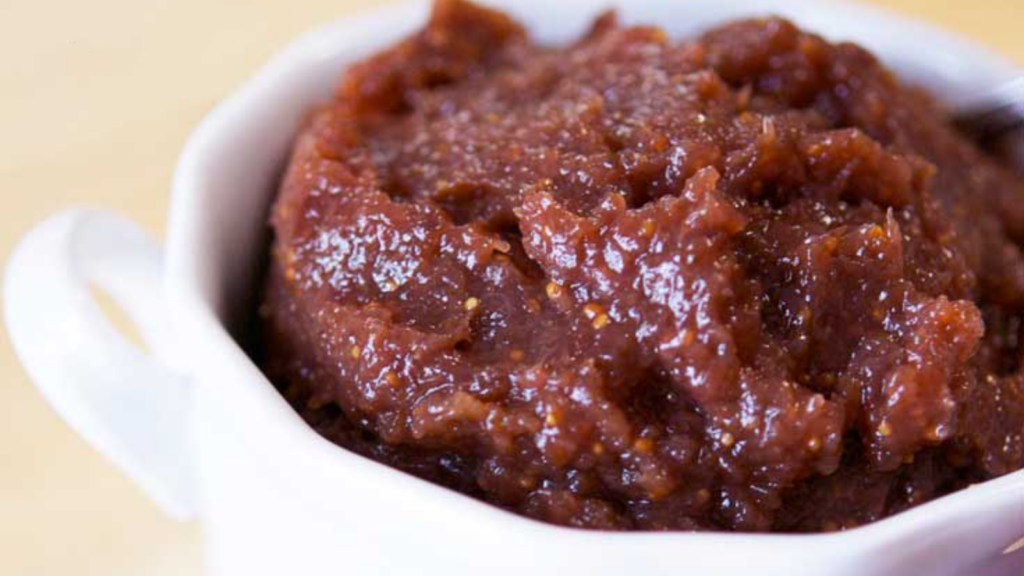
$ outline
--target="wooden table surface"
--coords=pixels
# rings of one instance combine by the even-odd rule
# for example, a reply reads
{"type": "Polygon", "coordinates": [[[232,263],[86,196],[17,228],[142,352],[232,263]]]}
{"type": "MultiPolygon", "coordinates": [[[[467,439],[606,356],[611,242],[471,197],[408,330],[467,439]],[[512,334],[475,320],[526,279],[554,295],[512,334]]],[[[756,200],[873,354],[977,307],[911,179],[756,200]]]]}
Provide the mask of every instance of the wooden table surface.
{"type": "MultiPolygon", "coordinates": [[[[158,235],[162,231],[170,178],[179,148],[202,116],[293,36],[320,23],[375,3],[371,0],[103,0],[52,2],[5,0],[0,3],[0,262],[4,263],[16,239],[33,223],[63,207],[85,204],[108,206],[131,216],[158,235]]],[[[168,521],[133,486],[71,432],[41,400],[16,361],[5,331],[0,334],[0,574],[197,575],[201,565],[198,527],[168,521]]],[[[881,4],[963,33],[1024,64],[1024,36],[1021,32],[1022,0],[876,0],[881,4]]]]}

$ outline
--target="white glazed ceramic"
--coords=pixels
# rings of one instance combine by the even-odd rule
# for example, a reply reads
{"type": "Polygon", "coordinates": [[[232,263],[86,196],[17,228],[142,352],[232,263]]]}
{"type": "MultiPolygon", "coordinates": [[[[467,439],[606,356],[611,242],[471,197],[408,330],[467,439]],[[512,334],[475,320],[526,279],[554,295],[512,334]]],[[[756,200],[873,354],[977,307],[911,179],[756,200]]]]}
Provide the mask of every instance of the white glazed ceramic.
{"type": "MultiPolygon", "coordinates": [[[[105,212],[73,211],[52,218],[27,235],[11,260],[6,279],[6,316],[16,349],[38,387],[72,426],[115,462],[171,515],[203,522],[209,571],[218,575],[347,574],[358,575],[442,573],[456,575],[564,574],[665,576],[685,574],[874,575],[1004,575],[1024,573],[1024,553],[1003,553],[1024,535],[1024,471],[988,482],[869,526],[830,535],[774,535],[588,532],[551,526],[521,518],[353,455],[321,439],[302,422],[235,342],[227,328],[252,304],[258,264],[265,249],[267,206],[299,120],[309,105],[326,98],[344,66],[398,39],[423,23],[429,6],[423,1],[391,6],[331,24],[296,40],[203,122],[186,147],[175,178],[167,244],[163,252],[128,222],[105,212]],[[87,288],[90,282],[110,292],[137,324],[153,352],[135,349],[105,321],[87,288]]],[[[811,0],[621,0],[619,8],[626,22],[656,23],[681,37],[734,17],[778,12],[831,38],[856,40],[874,50],[904,77],[954,101],[1015,74],[1011,64],[964,41],[908,20],[860,6],[811,0]]],[[[523,20],[540,40],[558,43],[579,34],[598,11],[616,3],[598,0],[494,0],[523,20]]]]}

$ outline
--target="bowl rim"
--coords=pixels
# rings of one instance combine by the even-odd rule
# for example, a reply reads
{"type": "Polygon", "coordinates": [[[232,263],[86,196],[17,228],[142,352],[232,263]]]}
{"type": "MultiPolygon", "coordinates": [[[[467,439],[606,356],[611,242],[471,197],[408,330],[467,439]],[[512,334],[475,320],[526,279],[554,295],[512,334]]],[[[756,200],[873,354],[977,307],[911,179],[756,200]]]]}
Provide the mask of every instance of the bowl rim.
{"type": "MultiPolygon", "coordinates": [[[[377,37],[392,22],[421,22],[427,11],[429,0],[408,0],[347,15],[316,28],[291,41],[239,89],[215,107],[190,136],[175,171],[168,228],[165,288],[179,334],[202,335],[206,351],[193,351],[203,361],[190,361],[194,366],[209,363],[229,364],[245,382],[224,383],[245,405],[259,413],[280,444],[319,461],[326,473],[346,475],[360,474],[389,489],[400,490],[501,529],[526,530],[542,538],[580,538],[640,542],[686,542],[703,545],[721,541],[751,547],[795,551],[811,541],[852,549],[875,548],[970,514],[1000,506],[1024,506],[1024,470],[962,490],[875,522],[842,532],[804,534],[702,532],[599,532],[555,525],[526,518],[412,476],[344,450],[322,438],[297,415],[235,341],[221,319],[224,305],[218,295],[224,282],[210,266],[206,243],[217,240],[216,219],[208,217],[209,197],[205,190],[207,177],[218,165],[205,161],[232,141],[241,123],[279,97],[273,89],[297,70],[317,70],[330,55],[344,49],[354,49],[352,60],[391,42],[377,37]]],[[[1008,60],[958,36],[872,6],[829,0],[826,6],[849,17],[900,28],[902,34],[920,37],[945,48],[944,53],[958,53],[961,65],[970,64],[969,78],[991,78],[1018,73],[1017,67],[1008,60]]],[[[817,0],[786,0],[789,11],[821,10],[826,4],[817,0]]],[[[778,1],[727,0],[724,4],[744,4],[751,14],[778,1]]],[[[574,0],[569,4],[596,6],[617,3],[604,0],[574,0]]],[[[517,16],[527,5],[542,5],[541,0],[529,0],[511,8],[517,16]]],[[[484,4],[510,8],[511,0],[484,0],[484,4]]]]}

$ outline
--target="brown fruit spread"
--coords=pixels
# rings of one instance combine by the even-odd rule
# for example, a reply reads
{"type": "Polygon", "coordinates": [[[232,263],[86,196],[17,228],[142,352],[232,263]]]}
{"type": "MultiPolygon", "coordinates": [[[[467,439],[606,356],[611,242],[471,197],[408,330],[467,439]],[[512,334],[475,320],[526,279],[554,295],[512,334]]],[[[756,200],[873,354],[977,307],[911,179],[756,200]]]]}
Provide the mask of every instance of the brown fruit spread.
{"type": "Polygon", "coordinates": [[[558,524],[596,528],[816,531],[854,527],[1024,466],[1024,376],[1021,371],[1024,300],[1024,182],[956,133],[931,97],[903,85],[867,51],[851,44],[833,44],[777,18],[737,21],[694,39],[672,39],[656,27],[623,27],[609,14],[571,46],[540,47],[509,17],[457,0],[440,0],[423,31],[346,71],[334,99],[313,111],[299,137],[271,217],[275,238],[264,306],[264,367],[314,429],[348,449],[510,510],[558,524]]]}

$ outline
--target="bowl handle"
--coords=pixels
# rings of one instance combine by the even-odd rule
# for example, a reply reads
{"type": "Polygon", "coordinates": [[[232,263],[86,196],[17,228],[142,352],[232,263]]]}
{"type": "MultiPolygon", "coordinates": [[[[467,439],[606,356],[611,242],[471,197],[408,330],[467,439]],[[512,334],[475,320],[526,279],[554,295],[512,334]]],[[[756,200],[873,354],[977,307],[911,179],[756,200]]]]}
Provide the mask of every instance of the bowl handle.
{"type": "Polygon", "coordinates": [[[75,209],[49,218],[24,237],[10,260],[5,279],[5,314],[12,342],[29,375],[57,412],[96,449],[107,456],[169,515],[182,521],[196,515],[192,449],[189,420],[191,398],[189,381],[129,341],[107,320],[89,289],[93,285],[107,292],[125,311],[152,350],[167,351],[167,313],[161,288],[162,253],[160,247],[132,222],[108,212],[75,209]]]}

